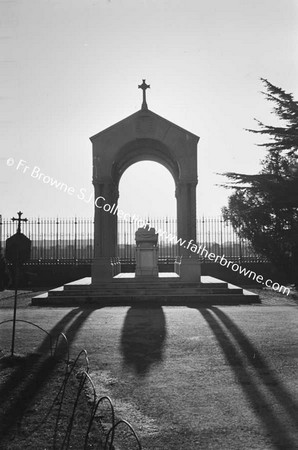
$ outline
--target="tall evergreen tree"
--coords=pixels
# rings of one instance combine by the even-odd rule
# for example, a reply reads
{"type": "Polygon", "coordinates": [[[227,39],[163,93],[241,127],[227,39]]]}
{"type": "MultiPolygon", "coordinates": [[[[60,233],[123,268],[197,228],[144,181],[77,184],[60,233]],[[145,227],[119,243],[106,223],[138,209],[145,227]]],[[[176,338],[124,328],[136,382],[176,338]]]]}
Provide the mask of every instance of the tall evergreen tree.
{"type": "Polygon", "coordinates": [[[262,169],[257,175],[250,175],[238,173],[224,173],[230,181],[224,185],[235,190],[229,198],[228,207],[223,208],[224,218],[230,220],[240,236],[250,240],[255,250],[262,255],[266,256],[275,266],[283,277],[292,282],[298,283],[298,166],[297,162],[298,154],[298,103],[294,101],[292,94],[288,94],[281,89],[262,79],[267,90],[264,94],[268,100],[274,102],[274,112],[284,123],[280,126],[268,126],[257,120],[259,129],[248,131],[269,136],[269,142],[259,144],[268,150],[267,156],[262,162],[262,169]]]}
{"type": "Polygon", "coordinates": [[[248,131],[269,136],[269,142],[260,144],[258,145],[265,147],[270,151],[276,150],[280,152],[283,151],[290,155],[294,155],[298,156],[298,102],[294,100],[293,95],[284,91],[284,90],[271,84],[268,80],[261,78],[261,80],[265,86],[267,92],[262,92],[267,100],[274,103],[273,112],[283,123],[279,126],[266,125],[262,122],[256,119],[255,119],[259,127],[257,130],[249,129],[248,131]]]}

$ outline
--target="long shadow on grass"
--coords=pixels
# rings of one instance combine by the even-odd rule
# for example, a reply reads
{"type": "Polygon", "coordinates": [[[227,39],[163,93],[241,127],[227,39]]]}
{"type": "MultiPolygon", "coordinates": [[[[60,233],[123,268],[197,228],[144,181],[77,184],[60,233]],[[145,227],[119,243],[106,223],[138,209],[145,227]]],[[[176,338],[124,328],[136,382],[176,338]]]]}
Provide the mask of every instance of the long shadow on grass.
{"type": "Polygon", "coordinates": [[[254,368],[261,380],[266,386],[267,388],[280,404],[287,412],[290,420],[292,420],[294,425],[298,428],[298,404],[293,399],[291,394],[285,387],[280,380],[274,373],[268,364],[262,357],[260,353],[252,344],[247,337],[237,325],[222,311],[215,307],[209,309],[211,309],[234,337],[240,347],[246,356],[249,362],[254,368]]]}
{"type": "MultiPolygon", "coordinates": [[[[47,381],[56,365],[57,361],[53,358],[46,356],[42,356],[43,350],[48,348],[48,338],[46,337],[37,350],[41,355],[35,354],[15,361],[16,368],[12,374],[1,388],[0,393],[1,404],[0,425],[0,443],[10,430],[12,426],[19,422],[25,411],[46,381],[47,381]]],[[[71,311],[56,324],[51,331],[51,335],[56,335],[62,332],[66,332],[69,344],[73,341],[77,333],[87,318],[94,311],[90,309],[85,310],[78,308],[71,311]]],[[[59,341],[57,351],[62,356],[67,350],[63,340],[59,341]]]]}
{"type": "MultiPolygon", "coordinates": [[[[46,336],[41,343],[38,348],[33,355],[29,355],[28,358],[18,359],[20,360],[15,359],[16,364],[19,360],[20,367],[15,370],[7,380],[0,388],[0,397],[1,403],[8,397],[14,388],[20,385],[30,372],[30,368],[35,364],[35,362],[38,358],[38,352],[43,353],[49,351],[50,342],[48,337],[46,336]]],[[[72,310],[68,313],[54,326],[50,332],[53,336],[65,330],[66,326],[77,316],[80,311],[78,308],[72,310]]],[[[10,358],[6,358],[2,363],[2,365],[7,363],[9,366],[10,358]]],[[[36,344],[34,341],[34,348],[36,344]]]]}
{"type": "Polygon", "coordinates": [[[229,365],[238,380],[238,382],[251,405],[255,414],[259,417],[272,439],[274,447],[281,450],[293,450],[297,449],[297,444],[291,436],[291,431],[287,429],[288,422],[283,421],[275,411],[272,406],[272,401],[264,392],[264,386],[274,394],[276,398],[289,414],[289,419],[295,420],[291,415],[296,413],[297,419],[297,404],[292,400],[290,400],[290,395],[277,379],[258,351],[238,327],[232,321],[229,317],[217,308],[213,307],[208,309],[202,308],[198,309],[212,330],[217,341],[222,350],[229,365]],[[231,333],[237,344],[232,340],[228,333],[231,333]],[[257,374],[259,381],[255,378],[257,374]]]}
{"type": "Polygon", "coordinates": [[[161,306],[146,308],[145,307],[133,306],[128,310],[122,330],[121,343],[121,349],[123,356],[123,362],[124,366],[133,368],[137,375],[141,377],[146,376],[152,364],[159,362],[163,359],[163,347],[166,336],[166,320],[161,306]]]}

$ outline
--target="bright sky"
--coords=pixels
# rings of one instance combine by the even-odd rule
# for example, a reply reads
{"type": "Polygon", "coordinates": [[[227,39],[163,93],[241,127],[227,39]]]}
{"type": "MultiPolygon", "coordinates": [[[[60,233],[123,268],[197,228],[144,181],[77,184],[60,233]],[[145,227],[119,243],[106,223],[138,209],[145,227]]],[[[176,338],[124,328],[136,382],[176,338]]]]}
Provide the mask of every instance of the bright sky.
{"type": "MultiPolygon", "coordinates": [[[[77,198],[81,188],[85,189],[87,199],[92,193],[92,149],[89,137],[140,109],[143,92],[137,88],[143,77],[152,88],[146,92],[149,109],[199,136],[199,182],[197,192],[197,215],[217,215],[226,203],[229,192],[215,185],[225,180],[215,174],[227,171],[254,173],[259,170],[259,162],[265,153],[255,145],[259,138],[243,130],[254,127],[254,117],[267,122],[275,119],[270,114],[270,106],[260,93],[263,87],[259,79],[263,77],[298,97],[297,19],[298,3],[294,0],[110,0],[17,0],[0,3],[1,28],[0,33],[0,106],[1,153],[0,158],[0,214],[9,218],[21,209],[26,217],[75,216],[93,216],[93,205],[77,198]],[[65,193],[31,176],[35,166],[46,176],[62,182],[75,189],[73,195],[65,193]],[[20,159],[27,162],[17,169],[20,159]]],[[[120,208],[128,212],[155,216],[176,215],[173,179],[164,167],[152,162],[143,162],[131,166],[123,176],[120,185],[120,208]]]]}

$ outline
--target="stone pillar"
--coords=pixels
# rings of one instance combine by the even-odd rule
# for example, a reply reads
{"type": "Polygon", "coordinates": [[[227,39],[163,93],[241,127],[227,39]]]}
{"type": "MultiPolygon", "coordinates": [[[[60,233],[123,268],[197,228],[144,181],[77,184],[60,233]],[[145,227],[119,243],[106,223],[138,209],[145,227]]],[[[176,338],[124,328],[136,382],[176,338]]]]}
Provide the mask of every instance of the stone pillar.
{"type": "Polygon", "coordinates": [[[177,237],[186,240],[185,247],[178,246],[181,257],[182,255],[180,270],[180,277],[186,281],[200,281],[201,268],[198,255],[186,248],[188,241],[192,240],[195,245],[196,241],[196,190],[197,180],[182,180],[177,183],[176,188],[177,210],[177,237]]]}
{"type": "Polygon", "coordinates": [[[118,189],[110,179],[105,180],[94,180],[95,197],[94,198],[95,209],[94,220],[94,260],[92,264],[92,284],[100,283],[103,280],[112,279],[111,257],[117,256],[117,213],[118,189]]]}

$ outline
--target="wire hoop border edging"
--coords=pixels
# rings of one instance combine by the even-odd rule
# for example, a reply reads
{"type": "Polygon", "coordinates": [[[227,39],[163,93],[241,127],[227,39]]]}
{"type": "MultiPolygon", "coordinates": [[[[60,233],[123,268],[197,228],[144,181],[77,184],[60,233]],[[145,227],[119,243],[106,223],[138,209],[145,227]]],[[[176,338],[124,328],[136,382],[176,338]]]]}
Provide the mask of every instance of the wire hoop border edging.
{"type": "MultiPolygon", "coordinates": [[[[110,404],[112,414],[112,428],[111,426],[112,432],[112,443],[114,439],[114,434],[115,416],[115,412],[113,403],[109,396],[103,396],[97,401],[94,409],[91,414],[89,423],[85,439],[84,450],[86,450],[87,449],[89,434],[96,415],[97,409],[98,411],[99,404],[105,400],[110,404]]],[[[107,434],[109,434],[110,430],[108,430],[107,434]]]]}
{"type": "MultiPolygon", "coordinates": [[[[53,356],[52,345],[52,335],[44,329],[38,325],[30,321],[25,320],[21,319],[16,319],[16,322],[21,322],[29,324],[39,329],[45,333],[48,337],[50,341],[50,351],[51,357],[53,356]]],[[[7,320],[0,322],[0,326],[3,324],[15,321],[12,319],[7,319],[7,320]]]]}
{"type": "MultiPolygon", "coordinates": [[[[109,444],[109,448],[107,448],[107,446],[109,438],[110,433],[113,431],[115,432],[115,430],[119,425],[123,423],[131,430],[133,435],[136,439],[137,445],[138,443],[139,450],[142,450],[141,444],[139,439],[135,431],[130,423],[124,419],[120,419],[109,431],[107,435],[105,443],[104,450],[113,450],[113,441],[109,444]]],[[[115,434],[116,433],[113,433],[113,437],[115,434]]]]}

